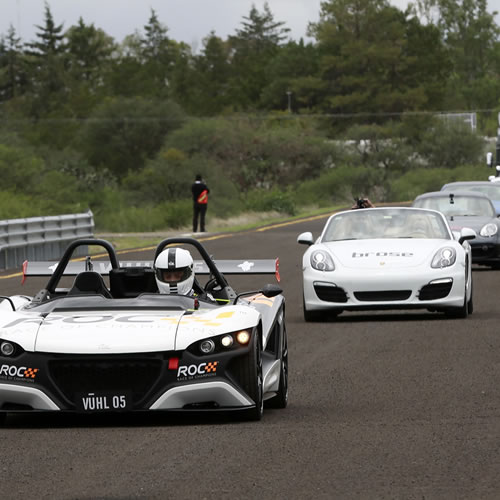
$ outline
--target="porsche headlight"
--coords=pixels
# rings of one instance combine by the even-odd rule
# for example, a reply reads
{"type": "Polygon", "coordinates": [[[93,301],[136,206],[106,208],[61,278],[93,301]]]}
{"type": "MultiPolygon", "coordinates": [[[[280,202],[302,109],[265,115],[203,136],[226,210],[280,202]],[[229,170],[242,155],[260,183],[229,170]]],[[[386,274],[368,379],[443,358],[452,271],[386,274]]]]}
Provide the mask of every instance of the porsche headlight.
{"type": "Polygon", "coordinates": [[[333,260],[329,253],[324,250],[314,250],[311,255],[310,260],[312,268],[321,271],[332,271],[336,269],[334,265],[333,260]]]}
{"type": "Polygon", "coordinates": [[[446,247],[439,250],[435,255],[432,261],[431,266],[433,268],[443,268],[451,266],[455,263],[456,259],[456,250],[450,247],[446,247]]]}
{"type": "Polygon", "coordinates": [[[498,233],[498,227],[496,224],[492,223],[488,223],[482,227],[479,234],[484,237],[491,237],[498,233]]]}

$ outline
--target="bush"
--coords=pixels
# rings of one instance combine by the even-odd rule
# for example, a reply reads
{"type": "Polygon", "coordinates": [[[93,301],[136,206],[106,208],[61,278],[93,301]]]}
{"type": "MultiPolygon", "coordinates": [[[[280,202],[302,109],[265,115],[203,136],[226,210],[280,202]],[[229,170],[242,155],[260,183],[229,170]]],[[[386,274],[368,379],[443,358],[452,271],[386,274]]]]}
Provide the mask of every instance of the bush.
{"type": "Polygon", "coordinates": [[[250,211],[274,211],[285,214],[292,215],[296,214],[296,207],[291,194],[275,189],[270,191],[259,190],[255,190],[248,193],[245,198],[245,208],[250,211]]]}
{"type": "Polygon", "coordinates": [[[315,179],[308,181],[302,183],[296,187],[294,197],[297,205],[304,206],[330,206],[336,204],[346,204],[351,205],[357,197],[368,197],[373,201],[382,199],[383,195],[377,187],[380,179],[380,168],[374,167],[362,167],[342,166],[332,168],[315,179]]]}
{"type": "Polygon", "coordinates": [[[108,211],[102,211],[95,215],[96,229],[101,232],[105,231],[122,232],[152,232],[165,230],[170,228],[173,229],[189,226],[192,218],[192,204],[187,201],[179,201],[177,202],[161,204],[151,208],[141,208],[125,206],[118,210],[108,211]]]}
{"type": "Polygon", "coordinates": [[[391,182],[389,189],[388,198],[393,201],[410,201],[414,200],[416,196],[426,192],[439,191],[445,183],[464,180],[486,180],[483,173],[487,169],[476,166],[462,166],[454,169],[440,168],[431,169],[427,168],[420,168],[407,173],[391,182]]]}

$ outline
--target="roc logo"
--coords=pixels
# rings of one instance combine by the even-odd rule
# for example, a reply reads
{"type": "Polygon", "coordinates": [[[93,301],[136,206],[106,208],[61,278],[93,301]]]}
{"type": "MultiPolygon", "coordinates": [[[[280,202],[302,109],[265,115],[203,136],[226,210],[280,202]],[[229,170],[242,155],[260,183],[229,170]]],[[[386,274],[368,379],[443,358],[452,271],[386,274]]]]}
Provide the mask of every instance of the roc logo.
{"type": "Polygon", "coordinates": [[[178,366],[177,379],[186,378],[201,378],[215,375],[217,369],[218,361],[209,362],[198,364],[194,364],[183,366],[178,366]]]}
{"type": "Polygon", "coordinates": [[[0,378],[6,379],[11,378],[17,378],[34,379],[39,371],[39,369],[37,368],[18,367],[13,365],[8,365],[4,364],[0,366],[0,378]]]}

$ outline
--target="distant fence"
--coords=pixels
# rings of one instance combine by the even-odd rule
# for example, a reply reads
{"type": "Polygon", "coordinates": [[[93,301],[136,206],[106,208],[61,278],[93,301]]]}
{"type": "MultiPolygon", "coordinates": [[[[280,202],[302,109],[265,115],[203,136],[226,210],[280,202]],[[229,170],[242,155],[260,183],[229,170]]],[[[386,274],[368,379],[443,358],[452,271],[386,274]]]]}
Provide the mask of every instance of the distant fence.
{"type": "MultiPolygon", "coordinates": [[[[93,213],[89,209],[87,213],[53,216],[49,216],[19,219],[12,219],[0,221],[0,270],[19,268],[25,260],[37,260],[41,261],[58,260],[62,255],[69,242],[76,239],[93,237],[94,225],[93,213]]],[[[86,248],[81,248],[80,255],[84,254],[86,248]]]]}

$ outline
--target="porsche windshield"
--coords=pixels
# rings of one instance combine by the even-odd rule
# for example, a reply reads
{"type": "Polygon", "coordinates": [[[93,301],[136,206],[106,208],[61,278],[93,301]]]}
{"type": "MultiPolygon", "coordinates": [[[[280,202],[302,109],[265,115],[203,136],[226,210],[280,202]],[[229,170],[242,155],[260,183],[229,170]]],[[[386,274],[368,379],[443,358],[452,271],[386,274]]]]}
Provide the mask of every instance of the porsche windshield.
{"type": "Polygon", "coordinates": [[[422,208],[437,210],[441,212],[447,217],[454,216],[470,216],[495,217],[496,213],[489,199],[481,196],[470,196],[457,194],[455,195],[431,196],[418,199],[414,201],[414,206],[422,208]]]}
{"type": "Polygon", "coordinates": [[[323,233],[322,242],[339,241],[357,239],[371,239],[412,238],[435,239],[451,239],[448,229],[440,214],[420,210],[402,209],[369,209],[361,211],[355,210],[339,214],[331,218],[323,233]]]}
{"type": "Polygon", "coordinates": [[[458,191],[456,190],[479,192],[487,195],[490,199],[495,200],[500,200],[500,185],[492,183],[487,183],[483,184],[451,184],[443,187],[442,190],[445,191],[458,191]]]}

